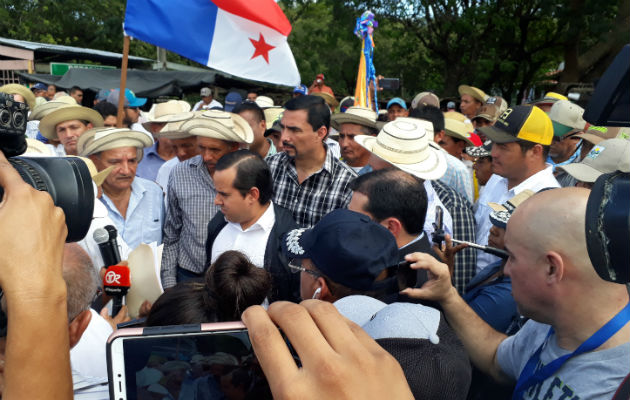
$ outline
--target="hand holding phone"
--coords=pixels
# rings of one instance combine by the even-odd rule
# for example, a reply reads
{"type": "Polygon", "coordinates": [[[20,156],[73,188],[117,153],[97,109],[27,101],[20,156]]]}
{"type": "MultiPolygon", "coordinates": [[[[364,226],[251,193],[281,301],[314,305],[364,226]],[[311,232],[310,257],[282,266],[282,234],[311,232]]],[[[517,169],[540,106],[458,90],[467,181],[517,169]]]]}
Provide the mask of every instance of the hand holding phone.
{"type": "Polygon", "coordinates": [[[299,305],[287,302],[275,302],[265,311],[261,306],[252,306],[243,313],[243,321],[247,327],[254,350],[271,388],[274,398],[325,399],[382,399],[386,398],[409,399],[413,397],[401,368],[394,358],[382,348],[362,329],[342,316],[331,303],[314,300],[306,300],[299,305]],[[283,331],[300,357],[302,367],[297,366],[278,328],[283,331]]]}

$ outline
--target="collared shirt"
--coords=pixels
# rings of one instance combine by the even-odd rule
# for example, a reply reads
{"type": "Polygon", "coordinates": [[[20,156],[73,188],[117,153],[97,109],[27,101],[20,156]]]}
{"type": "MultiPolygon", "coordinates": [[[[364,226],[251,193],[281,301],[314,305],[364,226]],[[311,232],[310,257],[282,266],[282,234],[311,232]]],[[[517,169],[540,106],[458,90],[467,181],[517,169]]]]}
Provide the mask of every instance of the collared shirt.
{"type": "Polygon", "coordinates": [[[178,266],[186,270],[196,273],[202,273],[205,267],[206,255],[205,243],[207,238],[207,226],[209,222],[220,208],[213,203],[217,192],[213,182],[200,154],[176,165],[171,172],[168,185],[168,200],[164,230],[164,244],[161,268],[162,285],[166,288],[176,285],[176,274],[178,266]]]}
{"type": "Polygon", "coordinates": [[[551,165],[554,172],[556,172],[556,167],[567,165],[575,162],[579,162],[579,156],[581,152],[581,147],[583,142],[582,139],[580,139],[573,153],[567,160],[557,163],[556,163],[552,160],[551,156],[548,156],[546,162],[551,165]]]}
{"type": "Polygon", "coordinates": [[[158,145],[158,142],[155,142],[152,146],[144,148],[144,154],[142,159],[138,165],[136,173],[136,176],[138,176],[155,182],[157,175],[159,168],[168,160],[163,159],[158,153],[157,149],[158,145]]]}
{"type": "Polygon", "coordinates": [[[314,225],[325,215],[331,211],[341,208],[346,208],[352,198],[352,192],[349,188],[349,183],[357,176],[352,169],[334,156],[329,148],[325,146],[326,150],[326,157],[321,169],[311,175],[300,184],[298,180],[297,171],[293,159],[284,152],[279,153],[267,159],[271,171],[274,184],[273,202],[291,211],[297,224],[302,227],[310,227],[314,225]]]}
{"type": "Polygon", "coordinates": [[[473,186],[472,173],[463,162],[450,154],[444,151],[447,163],[447,168],[445,173],[439,180],[454,189],[472,203],[474,201],[473,196],[473,186]]]}
{"type": "Polygon", "coordinates": [[[139,244],[157,242],[158,246],[162,241],[162,228],[164,220],[164,210],[163,195],[161,190],[157,184],[142,178],[135,177],[131,186],[131,193],[127,209],[125,219],[109,197],[104,193],[101,200],[108,210],[108,215],[114,223],[118,233],[128,245],[130,249],[135,249],[139,244]]]}
{"type": "Polygon", "coordinates": [[[176,165],[180,163],[179,158],[175,157],[162,164],[159,169],[156,178],[156,182],[162,189],[166,195],[168,191],[168,183],[171,172],[176,165]]]}
{"type": "MultiPolygon", "coordinates": [[[[478,244],[487,245],[488,241],[488,235],[492,224],[489,219],[489,215],[492,210],[488,204],[490,202],[494,202],[500,204],[504,203],[516,195],[527,189],[537,192],[544,188],[558,188],[559,184],[553,175],[552,166],[547,164],[546,168],[538,172],[512,188],[508,190],[508,179],[495,174],[493,174],[485,186],[483,193],[482,193],[476,206],[475,217],[477,224],[476,235],[478,244]]],[[[499,260],[498,257],[485,253],[479,250],[477,256],[477,271],[481,270],[487,266],[499,260]]]]}
{"type": "MultiPolygon", "coordinates": [[[[470,202],[449,186],[439,181],[431,181],[432,185],[437,195],[451,215],[453,224],[452,229],[452,237],[456,239],[475,242],[475,219],[470,202]]],[[[476,250],[471,248],[465,248],[456,254],[454,260],[454,267],[452,280],[454,285],[460,293],[464,293],[466,285],[476,272],[476,250]]]]}
{"type": "Polygon", "coordinates": [[[223,108],[223,105],[215,99],[214,99],[208,104],[204,104],[203,100],[201,100],[194,105],[191,111],[208,110],[212,108],[217,107],[223,108]]]}
{"type": "Polygon", "coordinates": [[[228,221],[227,225],[220,231],[213,243],[211,262],[214,263],[218,257],[226,251],[231,250],[239,251],[246,255],[253,264],[260,268],[264,268],[264,257],[268,239],[275,222],[275,214],[273,204],[270,202],[267,209],[256,222],[245,230],[242,229],[241,224],[228,221]]]}
{"type": "Polygon", "coordinates": [[[267,142],[271,145],[270,146],[266,155],[265,158],[277,154],[277,150],[272,140],[268,138],[266,138],[267,142]]]}

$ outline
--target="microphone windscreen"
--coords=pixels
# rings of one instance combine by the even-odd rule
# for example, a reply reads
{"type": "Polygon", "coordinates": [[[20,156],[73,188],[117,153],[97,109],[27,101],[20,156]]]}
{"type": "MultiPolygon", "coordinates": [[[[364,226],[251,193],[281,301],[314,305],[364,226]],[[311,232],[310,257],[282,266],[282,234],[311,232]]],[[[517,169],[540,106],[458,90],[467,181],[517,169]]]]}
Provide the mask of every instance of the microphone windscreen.
{"type": "Polygon", "coordinates": [[[110,235],[108,231],[104,228],[97,228],[93,233],[93,237],[94,241],[98,244],[102,244],[107,242],[109,239],[110,235]]]}
{"type": "Polygon", "coordinates": [[[120,265],[113,265],[108,268],[103,278],[103,285],[111,287],[130,287],[130,271],[128,266],[120,265]]]}

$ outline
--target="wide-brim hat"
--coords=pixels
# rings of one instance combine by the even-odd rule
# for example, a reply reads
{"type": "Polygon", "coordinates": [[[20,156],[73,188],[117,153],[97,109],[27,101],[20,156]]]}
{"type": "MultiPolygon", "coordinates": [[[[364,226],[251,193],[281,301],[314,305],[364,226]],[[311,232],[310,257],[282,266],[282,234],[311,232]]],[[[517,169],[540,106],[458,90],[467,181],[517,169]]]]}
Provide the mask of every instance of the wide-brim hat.
{"type": "Polygon", "coordinates": [[[340,125],[346,123],[356,124],[376,129],[376,120],[377,116],[376,112],[369,108],[358,106],[348,107],[347,112],[333,114],[331,118],[331,126],[337,130],[340,130],[340,125]]]}
{"type": "Polygon", "coordinates": [[[97,186],[101,186],[104,181],[115,168],[113,165],[106,168],[99,172],[93,161],[89,158],[80,156],[69,155],[66,157],[73,157],[81,159],[86,165],[90,173],[91,178],[97,186]]]}
{"type": "Polygon", "coordinates": [[[311,95],[323,98],[325,102],[330,108],[334,108],[338,107],[339,103],[337,99],[333,96],[326,92],[314,92],[316,93],[311,93],[311,95]]]}
{"type": "Polygon", "coordinates": [[[466,142],[468,146],[474,146],[470,133],[472,126],[469,126],[463,122],[455,120],[456,119],[445,118],[445,133],[450,136],[464,141],[466,142]]]}
{"type": "Polygon", "coordinates": [[[269,107],[263,110],[264,115],[266,124],[266,129],[270,129],[272,128],[275,121],[279,119],[284,110],[284,108],[279,106],[275,106],[273,107],[269,107]]]}
{"type": "Polygon", "coordinates": [[[48,101],[38,105],[33,109],[29,116],[29,120],[40,120],[47,115],[61,107],[69,105],[73,105],[74,106],[78,105],[76,101],[73,97],[69,96],[62,96],[55,100],[48,101]]]}
{"type": "Polygon", "coordinates": [[[445,119],[453,119],[461,122],[465,122],[468,118],[463,114],[459,112],[455,111],[448,111],[443,113],[445,119]]]}
{"type": "Polygon", "coordinates": [[[195,115],[195,112],[186,112],[177,114],[170,116],[166,124],[158,134],[159,137],[170,139],[182,139],[187,138],[193,136],[193,135],[181,129],[181,127],[185,121],[192,119],[195,115]]]}
{"type": "Polygon", "coordinates": [[[445,154],[433,140],[432,135],[433,126],[431,122],[414,118],[400,117],[395,120],[386,124],[377,136],[361,135],[354,136],[355,141],[372,153],[385,161],[402,170],[423,179],[434,180],[441,178],[446,171],[447,167],[445,154]]]}
{"type": "Polygon", "coordinates": [[[175,115],[190,112],[191,108],[190,104],[182,100],[169,100],[169,101],[157,104],[152,108],[147,117],[147,121],[142,124],[145,129],[149,130],[152,123],[164,123],[171,122],[171,117],[175,115]]]}
{"type": "Polygon", "coordinates": [[[52,157],[56,156],[55,152],[51,147],[36,139],[26,138],[26,142],[27,146],[26,150],[22,155],[29,156],[45,156],[52,157]]]}
{"type": "Polygon", "coordinates": [[[251,144],[254,138],[253,131],[247,122],[239,115],[218,110],[209,110],[202,113],[201,116],[196,116],[184,122],[180,128],[184,131],[192,135],[217,139],[231,142],[246,143],[251,144]]]}
{"type": "Polygon", "coordinates": [[[60,106],[40,120],[39,129],[43,136],[49,139],[57,140],[58,139],[55,127],[58,124],[65,121],[77,120],[90,122],[94,128],[103,126],[104,122],[102,116],[96,111],[90,108],[77,105],[68,105],[64,106],[60,106]]]}
{"type": "Polygon", "coordinates": [[[36,102],[36,98],[32,91],[28,88],[22,85],[18,84],[7,84],[0,87],[0,92],[2,92],[13,95],[14,94],[18,94],[22,96],[25,100],[28,106],[31,111],[35,108],[36,102]]]}
{"type": "Polygon", "coordinates": [[[458,91],[460,95],[460,96],[465,95],[469,95],[475,99],[484,104],[488,97],[485,93],[485,92],[478,88],[472,86],[466,85],[461,85],[458,87],[458,91]]]}
{"type": "MultiPolygon", "coordinates": [[[[79,138],[77,144],[77,151],[80,156],[87,156],[109,150],[124,147],[134,147],[140,150],[153,144],[153,139],[146,133],[124,128],[113,128],[106,127],[91,129],[83,133],[79,138]]],[[[139,151],[139,162],[142,158],[142,151],[139,151]]]]}
{"type": "Polygon", "coordinates": [[[593,144],[597,144],[602,141],[614,138],[618,136],[621,129],[617,127],[591,126],[584,132],[580,133],[574,136],[585,140],[593,144]]]}
{"type": "Polygon", "coordinates": [[[273,99],[267,96],[257,96],[256,100],[254,101],[260,108],[264,109],[275,106],[273,99]]]}

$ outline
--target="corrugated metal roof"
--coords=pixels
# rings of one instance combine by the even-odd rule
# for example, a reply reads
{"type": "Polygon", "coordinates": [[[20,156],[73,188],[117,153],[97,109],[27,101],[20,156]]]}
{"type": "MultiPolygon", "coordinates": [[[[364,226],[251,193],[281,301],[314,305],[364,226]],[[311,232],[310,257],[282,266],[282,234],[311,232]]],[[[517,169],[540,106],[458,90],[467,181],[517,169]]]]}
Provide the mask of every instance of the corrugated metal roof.
{"type": "MultiPolygon", "coordinates": [[[[110,60],[115,59],[117,60],[122,59],[122,54],[106,51],[84,48],[61,45],[41,43],[19,40],[0,37],[0,44],[6,45],[39,52],[63,54],[75,54],[83,58],[110,59],[110,60]]],[[[145,61],[149,62],[153,60],[142,57],[133,56],[129,56],[129,60],[138,61],[145,61]]]]}

